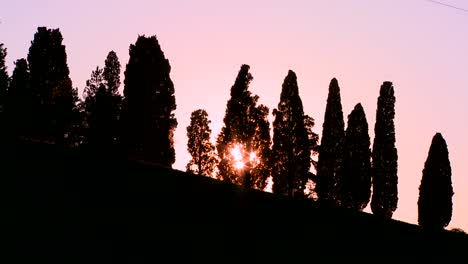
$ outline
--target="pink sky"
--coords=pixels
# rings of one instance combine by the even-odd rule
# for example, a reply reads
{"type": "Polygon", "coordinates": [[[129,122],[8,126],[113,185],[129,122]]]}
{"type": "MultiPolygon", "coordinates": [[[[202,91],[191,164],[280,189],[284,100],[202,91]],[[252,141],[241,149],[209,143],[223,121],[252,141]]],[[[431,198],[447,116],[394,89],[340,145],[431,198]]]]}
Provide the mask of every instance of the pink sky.
{"type": "MultiPolygon", "coordinates": [[[[51,1],[16,1],[4,2],[0,11],[0,40],[8,49],[7,62],[9,73],[13,70],[13,61],[27,56],[29,45],[38,26],[61,29],[66,47],[73,85],[79,88],[81,94],[91,72],[97,65],[103,66],[105,57],[110,50],[116,51],[124,70],[128,59],[128,46],[136,41],[138,34],[157,35],[162,48],[172,67],[171,77],[175,85],[177,107],[176,116],[179,123],[175,136],[176,159],[175,168],[183,170],[190,157],[186,150],[186,129],[192,111],[201,108],[206,109],[212,122],[213,138],[217,136],[220,130],[230,90],[241,64],[249,64],[254,78],[251,87],[252,92],[260,96],[260,102],[273,109],[278,104],[282,82],[290,68],[296,72],[305,112],[316,119],[315,132],[321,134],[329,81],[335,76],[339,81],[345,120],[356,103],[361,102],[366,112],[372,142],[378,93],[383,80],[394,82],[396,98],[396,141],[398,151],[399,203],[393,218],[417,224],[417,202],[422,171],[432,137],[437,132],[441,132],[447,141],[452,169],[454,211],[449,228],[458,227],[468,231],[468,178],[465,174],[468,169],[468,123],[466,118],[468,114],[468,51],[468,13],[422,0],[278,1],[253,1],[241,0],[224,3],[215,0],[179,1],[51,1]]],[[[466,1],[446,1],[445,3],[468,9],[466,1]]]]}

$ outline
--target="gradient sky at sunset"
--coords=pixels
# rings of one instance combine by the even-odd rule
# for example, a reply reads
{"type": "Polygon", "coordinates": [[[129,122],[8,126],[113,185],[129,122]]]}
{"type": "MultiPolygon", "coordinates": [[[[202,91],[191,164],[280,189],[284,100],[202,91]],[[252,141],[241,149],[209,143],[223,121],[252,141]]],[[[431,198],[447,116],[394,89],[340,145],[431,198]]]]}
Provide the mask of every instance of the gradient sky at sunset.
{"type": "MultiPolygon", "coordinates": [[[[399,203],[393,218],[417,224],[417,202],[422,171],[433,135],[440,131],[447,141],[452,168],[452,178],[455,194],[453,198],[454,210],[449,228],[458,227],[468,231],[468,48],[468,12],[444,6],[425,0],[307,0],[299,1],[253,0],[219,1],[215,0],[173,1],[95,1],[87,0],[75,1],[53,0],[29,1],[16,0],[3,2],[0,12],[0,40],[8,49],[7,64],[10,74],[14,68],[13,61],[26,56],[37,27],[60,28],[64,38],[73,85],[82,93],[86,80],[97,65],[102,66],[109,50],[115,50],[122,64],[122,82],[130,44],[135,42],[139,34],[156,35],[172,67],[171,77],[175,85],[178,125],[175,136],[176,160],[174,168],[184,170],[188,159],[186,129],[192,111],[201,108],[206,109],[212,122],[213,138],[217,136],[221,128],[230,89],[242,64],[249,64],[254,78],[250,90],[260,96],[260,102],[273,109],[278,105],[282,83],[289,69],[294,70],[298,76],[298,83],[305,112],[316,119],[315,132],[321,134],[329,82],[335,76],[339,81],[345,121],[356,103],[361,102],[366,112],[372,143],[378,92],[383,81],[394,82],[396,101],[396,142],[398,151],[399,203]]],[[[444,3],[468,9],[468,1],[443,0],[444,3]]]]}

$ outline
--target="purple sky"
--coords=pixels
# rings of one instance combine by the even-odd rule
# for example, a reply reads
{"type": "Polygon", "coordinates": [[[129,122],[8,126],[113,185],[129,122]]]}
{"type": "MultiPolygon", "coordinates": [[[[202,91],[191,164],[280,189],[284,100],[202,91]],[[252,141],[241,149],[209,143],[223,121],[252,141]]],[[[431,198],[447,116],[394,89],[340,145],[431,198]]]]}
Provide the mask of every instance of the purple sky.
{"type": "MultiPolygon", "coordinates": [[[[86,80],[97,65],[102,66],[108,51],[115,50],[120,59],[123,73],[128,59],[128,46],[135,42],[139,34],[156,35],[172,67],[171,77],[175,85],[177,107],[176,116],[179,123],[175,136],[176,158],[175,168],[183,170],[188,160],[186,129],[192,111],[201,108],[206,109],[212,121],[213,139],[220,131],[230,90],[241,64],[249,64],[254,78],[250,89],[272,110],[278,105],[282,82],[290,68],[296,72],[305,112],[316,119],[315,132],[321,134],[329,81],[335,76],[339,81],[345,120],[356,103],[361,102],[366,112],[372,143],[378,92],[383,81],[393,81],[396,95],[396,137],[398,153],[399,203],[393,218],[417,224],[417,202],[422,171],[432,137],[437,132],[441,132],[447,141],[452,168],[452,178],[455,194],[453,198],[454,210],[449,228],[458,227],[468,231],[468,159],[468,89],[468,26],[468,12],[447,7],[424,0],[274,1],[209,1],[205,0],[189,1],[88,1],[64,1],[58,0],[28,1],[16,0],[3,3],[0,12],[0,40],[8,49],[7,62],[9,73],[14,69],[13,61],[27,56],[29,45],[38,26],[60,29],[64,37],[73,84],[82,93],[86,80]]],[[[443,0],[448,4],[468,9],[467,1],[443,0]]]]}

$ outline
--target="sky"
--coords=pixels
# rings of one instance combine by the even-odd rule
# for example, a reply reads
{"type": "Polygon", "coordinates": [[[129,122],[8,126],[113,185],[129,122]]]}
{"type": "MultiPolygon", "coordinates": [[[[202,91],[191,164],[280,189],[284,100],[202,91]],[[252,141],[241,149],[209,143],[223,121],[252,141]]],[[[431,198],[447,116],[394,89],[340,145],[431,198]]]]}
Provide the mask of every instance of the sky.
{"type": "Polygon", "coordinates": [[[441,132],[448,145],[454,191],[452,220],[447,228],[461,228],[468,231],[468,150],[468,51],[468,11],[468,2],[461,0],[440,0],[461,9],[452,8],[426,0],[326,0],[293,0],[289,1],[257,0],[218,1],[214,0],[182,0],[164,1],[154,0],[112,1],[16,0],[3,3],[0,12],[0,42],[5,44],[8,53],[6,58],[9,74],[14,70],[14,61],[27,56],[29,46],[38,27],[59,28],[64,38],[71,80],[81,95],[92,70],[97,66],[103,67],[108,51],[115,50],[122,65],[122,91],[123,87],[123,73],[129,57],[128,53],[129,45],[136,42],[138,35],[156,36],[172,68],[170,76],[175,86],[177,128],[175,132],[176,169],[184,170],[190,157],[186,149],[187,141],[186,131],[192,111],[202,108],[208,112],[211,123],[213,143],[220,131],[231,87],[242,64],[249,64],[254,78],[250,88],[271,111],[278,105],[282,82],[290,69],[296,72],[305,112],[316,120],[314,131],[321,135],[329,83],[335,76],[339,82],[345,122],[354,105],[360,102],[366,113],[372,143],[378,94],[383,81],[393,81],[396,99],[395,111],[396,145],[398,152],[398,207],[392,218],[407,222],[417,224],[417,203],[422,172],[432,138],[436,132],[441,132]]]}

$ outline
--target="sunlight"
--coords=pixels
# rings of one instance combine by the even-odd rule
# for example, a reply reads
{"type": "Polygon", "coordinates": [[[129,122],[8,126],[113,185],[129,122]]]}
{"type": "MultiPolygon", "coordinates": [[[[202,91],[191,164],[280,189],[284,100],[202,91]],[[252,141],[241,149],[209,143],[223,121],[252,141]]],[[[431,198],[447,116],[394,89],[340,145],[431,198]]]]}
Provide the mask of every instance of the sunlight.
{"type": "Polygon", "coordinates": [[[231,154],[233,158],[234,162],[234,167],[239,170],[243,168],[244,168],[245,164],[243,161],[243,157],[241,148],[243,147],[239,144],[236,144],[231,150],[231,154]]]}
{"type": "Polygon", "coordinates": [[[256,153],[255,152],[251,152],[250,155],[249,159],[250,161],[251,162],[256,161],[257,157],[256,153]]]}
{"type": "Polygon", "coordinates": [[[232,156],[232,161],[233,165],[236,169],[240,170],[246,167],[252,168],[260,163],[260,162],[259,158],[255,152],[251,152],[248,155],[244,154],[244,149],[242,145],[243,144],[235,144],[231,150],[230,153],[232,156]],[[248,161],[247,159],[248,156],[248,161]]]}
{"type": "Polygon", "coordinates": [[[239,170],[243,168],[244,168],[245,164],[241,161],[236,161],[235,164],[235,168],[239,170]]]}
{"type": "Polygon", "coordinates": [[[241,161],[242,159],[241,146],[237,144],[231,151],[231,154],[236,162],[241,161]]]}

